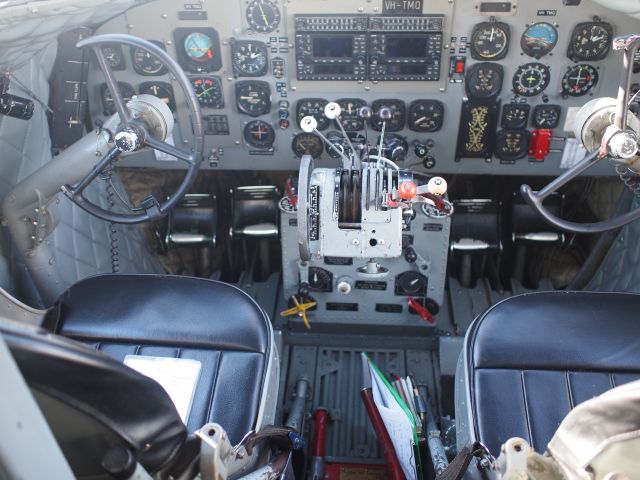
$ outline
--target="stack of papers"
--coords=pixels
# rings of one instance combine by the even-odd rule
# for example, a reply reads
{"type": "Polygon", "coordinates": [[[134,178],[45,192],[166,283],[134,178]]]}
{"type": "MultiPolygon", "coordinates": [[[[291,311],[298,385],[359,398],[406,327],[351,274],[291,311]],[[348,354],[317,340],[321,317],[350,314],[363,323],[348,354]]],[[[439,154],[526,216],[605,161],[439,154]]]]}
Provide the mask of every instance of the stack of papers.
{"type": "Polygon", "coordinates": [[[408,480],[417,480],[421,468],[419,456],[416,455],[418,442],[418,426],[420,422],[416,421],[415,404],[411,410],[412,399],[405,402],[404,398],[413,399],[413,393],[409,386],[411,382],[410,378],[397,378],[400,389],[396,390],[380,371],[376,365],[362,352],[363,362],[363,367],[368,370],[371,380],[371,388],[374,401],[389,435],[399,462],[405,475],[408,480]]]}

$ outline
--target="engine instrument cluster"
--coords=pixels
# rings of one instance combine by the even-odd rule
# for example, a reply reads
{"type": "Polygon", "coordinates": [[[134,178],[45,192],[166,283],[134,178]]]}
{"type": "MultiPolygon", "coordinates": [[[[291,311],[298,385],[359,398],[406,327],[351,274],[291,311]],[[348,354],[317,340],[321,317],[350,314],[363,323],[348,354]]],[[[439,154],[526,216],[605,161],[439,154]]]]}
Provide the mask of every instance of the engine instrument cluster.
{"type": "MultiPolygon", "coordinates": [[[[579,6],[531,2],[470,0],[415,2],[372,0],[363,6],[355,0],[325,0],[320,4],[303,0],[260,0],[184,3],[160,0],[133,8],[103,25],[96,33],[128,33],[150,40],[173,56],[187,73],[201,107],[207,146],[204,168],[295,170],[301,157],[308,154],[320,161],[335,162],[344,150],[378,137],[384,127],[392,148],[407,166],[440,173],[527,175],[557,175],[582,153],[573,144],[571,123],[578,109],[594,96],[615,96],[619,77],[619,59],[611,47],[613,36],[637,31],[637,21],[611,12],[589,0],[582,0],[579,6]],[[315,133],[301,132],[298,122],[307,115],[318,119],[317,129],[337,148],[328,148],[315,133]],[[341,107],[340,125],[321,114],[330,99],[341,107]]],[[[183,96],[162,64],[148,51],[107,44],[101,48],[125,100],[143,92],[160,97],[174,112],[176,124],[173,134],[176,145],[190,137],[189,119],[183,96]]],[[[91,119],[96,125],[115,112],[111,95],[94,63],[89,73],[91,119]]],[[[126,159],[128,165],[158,167],[152,155],[140,154],[126,159]]],[[[163,168],[180,168],[178,162],[165,161],[163,168]]],[[[594,173],[609,174],[605,167],[597,166],[594,173]]]]}

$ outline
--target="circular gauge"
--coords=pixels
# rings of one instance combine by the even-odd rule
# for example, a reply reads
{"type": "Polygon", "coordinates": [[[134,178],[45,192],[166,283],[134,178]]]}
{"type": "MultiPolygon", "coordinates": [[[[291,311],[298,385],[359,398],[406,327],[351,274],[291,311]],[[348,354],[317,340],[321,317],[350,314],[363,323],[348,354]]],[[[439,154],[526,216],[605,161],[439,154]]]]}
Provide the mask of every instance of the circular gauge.
{"type": "Polygon", "coordinates": [[[499,130],[496,135],[494,154],[499,159],[507,161],[512,161],[523,158],[528,154],[529,141],[528,132],[525,130],[499,130]]]}
{"type": "Polygon", "coordinates": [[[236,92],[237,106],[240,112],[252,116],[258,116],[269,113],[271,109],[271,97],[269,84],[261,81],[246,81],[236,83],[236,92]]]}
{"type": "Polygon", "coordinates": [[[171,85],[165,82],[145,82],[140,85],[139,90],[139,94],[147,94],[155,96],[159,98],[169,107],[171,111],[175,111],[176,107],[175,99],[171,85]]]}
{"type": "Polygon", "coordinates": [[[310,267],[308,273],[308,280],[309,286],[313,291],[322,292],[331,292],[333,284],[333,275],[331,272],[319,267],[310,267]]]}
{"type": "Polygon", "coordinates": [[[315,159],[321,156],[323,149],[323,144],[321,138],[312,133],[299,133],[294,138],[292,144],[292,149],[295,155],[300,158],[304,155],[310,155],[315,159]]]}
{"type": "MultiPolygon", "coordinates": [[[[327,139],[339,152],[344,153],[346,149],[345,148],[346,143],[343,136],[341,132],[335,131],[331,131],[326,134],[327,139]]],[[[327,146],[327,152],[330,157],[336,159],[341,158],[341,155],[333,148],[327,146]]]]}
{"type": "Polygon", "coordinates": [[[444,106],[442,102],[435,100],[416,100],[410,104],[408,115],[408,124],[410,129],[417,132],[434,132],[440,130],[443,124],[444,110],[444,106]]]}
{"type": "Polygon", "coordinates": [[[426,278],[420,273],[413,271],[407,271],[398,275],[395,280],[395,295],[412,296],[422,296],[426,294],[427,282],[426,278]]]}
{"type": "Polygon", "coordinates": [[[530,105],[526,104],[506,104],[503,106],[501,122],[502,127],[508,129],[516,129],[525,128],[528,121],[530,110],[530,105]]]}
{"type": "Polygon", "coordinates": [[[212,39],[207,35],[201,32],[193,32],[186,36],[184,40],[184,49],[189,59],[199,63],[211,61],[214,56],[212,39]]]}
{"type": "Polygon", "coordinates": [[[469,97],[478,98],[488,98],[496,96],[500,91],[502,87],[503,73],[503,69],[501,65],[486,62],[474,64],[468,71],[466,76],[465,85],[466,91],[469,97]]]}
{"type": "MultiPolygon", "coordinates": [[[[141,48],[136,47],[131,50],[133,68],[138,74],[148,76],[165,74],[167,70],[163,63],[156,56],[141,48]]],[[[150,41],[155,45],[164,50],[165,48],[163,43],[158,41],[150,41]]]]}
{"type": "Polygon", "coordinates": [[[237,41],[232,44],[231,51],[233,68],[235,73],[239,76],[255,77],[264,75],[268,69],[267,56],[267,48],[265,44],[261,42],[249,41],[237,41]]]}
{"type": "Polygon", "coordinates": [[[573,96],[581,96],[589,93],[598,82],[598,73],[595,67],[587,64],[579,64],[569,68],[562,79],[562,91],[564,95],[573,96]]]}
{"type": "MultiPolygon", "coordinates": [[[[106,83],[101,85],[100,90],[103,107],[103,112],[106,117],[116,113],[116,108],[110,91],[106,83]]],[[[126,104],[132,97],[136,95],[134,88],[131,84],[124,82],[117,82],[120,93],[126,104]]]]}
{"type": "Polygon", "coordinates": [[[557,127],[560,119],[561,107],[558,105],[537,105],[534,109],[532,117],[532,123],[535,128],[539,128],[552,129],[557,127]]]}
{"type": "Polygon", "coordinates": [[[305,99],[301,99],[296,106],[296,116],[298,127],[302,119],[307,116],[313,116],[317,122],[317,130],[324,130],[330,125],[331,120],[326,117],[324,113],[324,109],[328,102],[327,100],[319,98],[309,98],[305,99]]]}
{"type": "Polygon", "coordinates": [[[266,33],[271,32],[278,27],[281,17],[280,12],[276,4],[269,0],[253,0],[248,6],[246,12],[246,18],[249,25],[255,32],[266,33]]]}
{"type": "Polygon", "coordinates": [[[548,67],[540,63],[529,63],[518,67],[512,81],[513,89],[516,94],[527,97],[533,96],[541,93],[548,86],[550,79],[550,72],[548,67]]]}
{"type": "Polygon", "coordinates": [[[472,58],[482,60],[498,60],[504,58],[507,54],[510,36],[510,29],[507,24],[496,22],[482,22],[474,26],[471,37],[471,54],[472,58]]]}
{"type": "Polygon", "coordinates": [[[246,142],[251,146],[258,149],[270,149],[275,141],[275,132],[272,126],[268,123],[261,120],[254,120],[246,124],[243,131],[243,135],[246,142]]]}
{"type": "Polygon", "coordinates": [[[403,101],[391,99],[384,99],[374,101],[371,106],[373,114],[371,117],[370,122],[371,128],[377,131],[382,131],[383,120],[378,116],[378,112],[385,107],[391,110],[392,116],[390,120],[386,121],[385,132],[394,132],[402,130],[404,128],[406,115],[406,107],[403,101]]]}
{"type": "Polygon", "coordinates": [[[567,54],[568,57],[575,61],[599,60],[605,58],[610,48],[612,42],[613,32],[611,25],[600,22],[585,22],[577,25],[572,34],[567,54]]]}
{"type": "Polygon", "coordinates": [[[363,99],[339,99],[337,102],[342,110],[340,117],[341,122],[346,132],[363,130],[365,125],[364,119],[359,116],[359,109],[367,105],[363,99]]]}
{"type": "Polygon", "coordinates": [[[119,45],[106,45],[101,48],[102,54],[105,59],[112,70],[125,70],[124,60],[123,56],[122,51],[119,45]]]}
{"type": "Polygon", "coordinates": [[[521,47],[524,53],[532,57],[539,58],[550,53],[557,43],[558,35],[556,28],[552,24],[545,22],[538,22],[528,26],[521,38],[521,47]]]}
{"type": "Polygon", "coordinates": [[[218,77],[196,77],[191,79],[192,87],[201,106],[209,108],[223,108],[224,104],[221,81],[218,77]]]}

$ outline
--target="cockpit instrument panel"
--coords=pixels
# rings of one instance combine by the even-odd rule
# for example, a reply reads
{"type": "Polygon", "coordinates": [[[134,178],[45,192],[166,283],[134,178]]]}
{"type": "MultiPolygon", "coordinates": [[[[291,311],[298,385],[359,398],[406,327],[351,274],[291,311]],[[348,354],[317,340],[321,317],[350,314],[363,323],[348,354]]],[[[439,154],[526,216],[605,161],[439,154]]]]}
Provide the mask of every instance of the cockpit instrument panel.
{"type": "MultiPolygon", "coordinates": [[[[97,28],[96,33],[125,33],[153,41],[175,59],[185,71],[199,103],[205,130],[205,169],[235,169],[296,170],[304,153],[317,157],[318,164],[340,162],[340,152],[376,141],[382,130],[380,111],[389,116],[384,130],[399,151],[400,168],[409,166],[436,174],[558,175],[581,155],[573,146],[572,120],[579,108],[594,97],[616,97],[620,73],[620,53],[611,47],[614,36],[640,32],[638,20],[610,10],[593,0],[576,2],[449,0],[406,2],[379,0],[230,0],[218,2],[155,0],[132,8],[97,28]],[[336,149],[327,146],[315,133],[305,134],[298,123],[307,115],[318,120],[318,130],[336,149]],[[341,107],[340,120],[344,129],[323,114],[326,102],[336,102],[341,107]],[[550,141],[544,153],[533,157],[529,153],[543,137],[550,141]],[[413,3],[411,11],[398,7],[402,3],[413,3]]],[[[148,52],[126,46],[106,45],[100,47],[126,100],[140,93],[155,94],[174,109],[175,125],[173,139],[176,145],[187,143],[192,132],[184,95],[171,74],[148,52]]],[[[97,126],[113,113],[115,105],[93,58],[88,69],[88,99],[92,125],[97,126]]],[[[122,159],[125,166],[181,168],[178,161],[159,164],[145,152],[122,159]]],[[[634,69],[632,82],[640,86],[640,59],[634,69]]],[[[611,174],[603,162],[593,172],[611,174]]],[[[639,111],[637,97],[630,107],[639,111]]]]}

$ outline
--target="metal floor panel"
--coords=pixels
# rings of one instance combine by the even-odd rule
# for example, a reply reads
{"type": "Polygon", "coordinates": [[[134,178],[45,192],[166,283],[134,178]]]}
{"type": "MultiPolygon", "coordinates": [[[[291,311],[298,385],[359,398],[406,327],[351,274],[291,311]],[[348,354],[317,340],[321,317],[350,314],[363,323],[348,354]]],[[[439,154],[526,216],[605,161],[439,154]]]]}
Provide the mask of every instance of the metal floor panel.
{"type": "MultiPolygon", "coordinates": [[[[297,379],[304,374],[314,388],[311,395],[313,412],[320,407],[326,408],[330,413],[331,421],[328,426],[325,459],[329,461],[373,463],[383,462],[382,454],[360,397],[360,391],[362,387],[362,363],[360,353],[364,350],[383,372],[403,375],[414,374],[418,382],[427,386],[432,397],[437,399],[439,394],[437,383],[437,356],[435,351],[397,348],[386,348],[315,346],[291,345],[286,391],[291,393],[297,379]]],[[[313,431],[306,435],[307,442],[311,442],[313,431]]]]}

